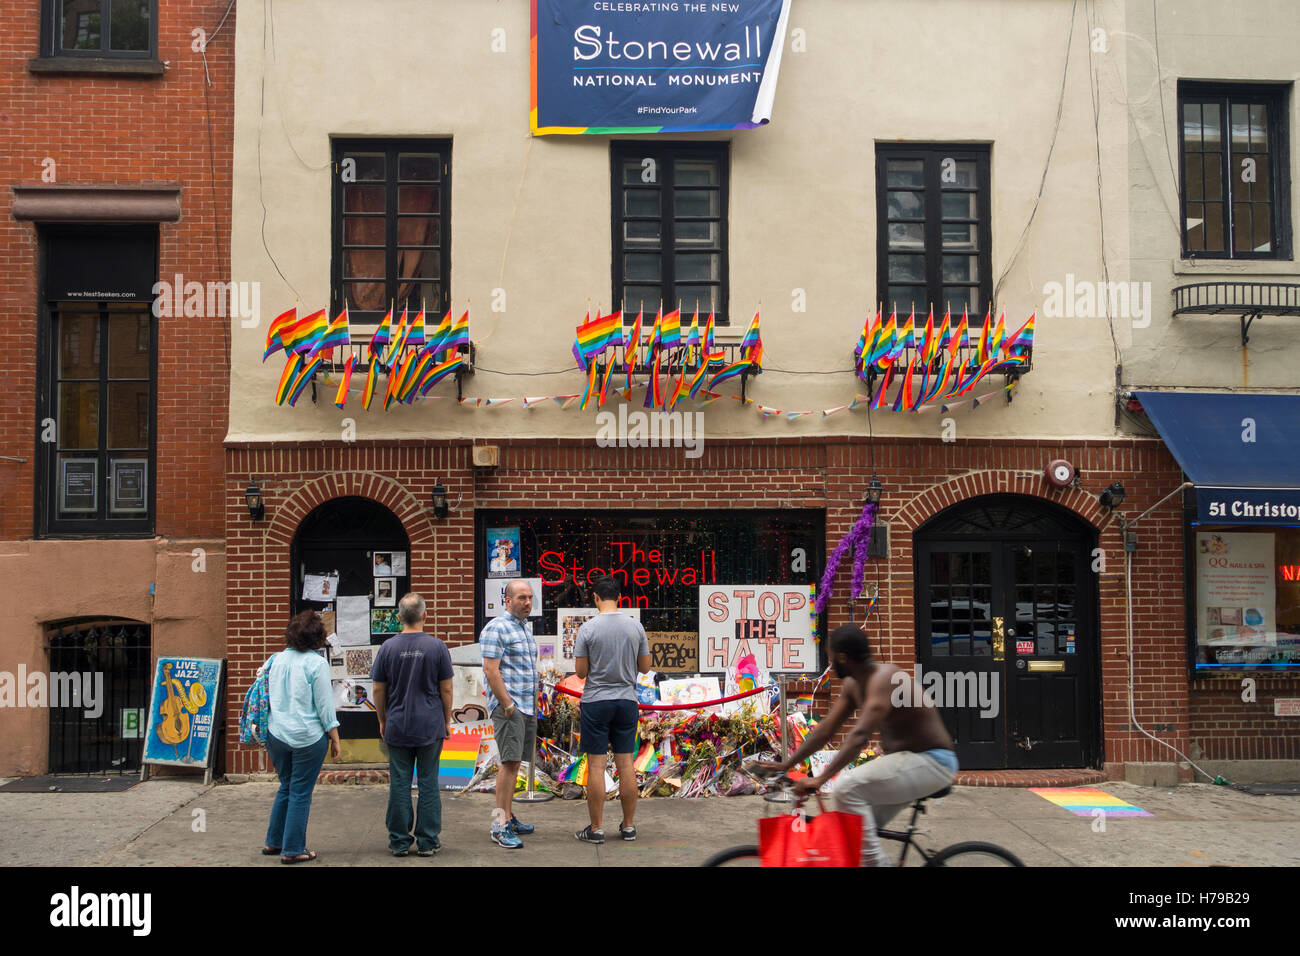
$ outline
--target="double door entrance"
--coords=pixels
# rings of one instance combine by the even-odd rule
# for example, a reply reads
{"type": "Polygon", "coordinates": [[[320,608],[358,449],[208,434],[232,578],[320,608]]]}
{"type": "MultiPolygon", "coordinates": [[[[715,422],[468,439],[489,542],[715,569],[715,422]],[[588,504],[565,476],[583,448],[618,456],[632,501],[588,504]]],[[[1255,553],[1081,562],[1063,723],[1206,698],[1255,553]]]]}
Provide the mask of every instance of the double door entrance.
{"type": "Polygon", "coordinates": [[[917,677],[939,705],[963,769],[1026,769],[1096,766],[1100,755],[1100,730],[1096,574],[1092,571],[1094,532],[1073,515],[1046,502],[1015,496],[994,496],[955,506],[924,525],[916,534],[917,677]]]}

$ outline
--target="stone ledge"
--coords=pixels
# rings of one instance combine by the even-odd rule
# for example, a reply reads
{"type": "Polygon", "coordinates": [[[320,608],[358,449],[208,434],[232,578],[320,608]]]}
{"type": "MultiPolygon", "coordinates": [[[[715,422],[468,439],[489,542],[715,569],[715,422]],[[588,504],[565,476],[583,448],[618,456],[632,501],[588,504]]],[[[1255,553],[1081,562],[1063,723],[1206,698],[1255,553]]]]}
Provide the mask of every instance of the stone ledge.
{"type": "Polygon", "coordinates": [[[955,781],[956,786],[1025,788],[1034,787],[1065,787],[1090,785],[1105,782],[1107,778],[1103,771],[1091,769],[1049,769],[1045,770],[974,770],[960,771],[955,781]]]}
{"type": "Polygon", "coordinates": [[[32,58],[28,62],[29,73],[49,75],[70,75],[103,74],[121,77],[149,77],[162,76],[166,70],[165,64],[156,59],[125,57],[52,56],[32,58]]]}

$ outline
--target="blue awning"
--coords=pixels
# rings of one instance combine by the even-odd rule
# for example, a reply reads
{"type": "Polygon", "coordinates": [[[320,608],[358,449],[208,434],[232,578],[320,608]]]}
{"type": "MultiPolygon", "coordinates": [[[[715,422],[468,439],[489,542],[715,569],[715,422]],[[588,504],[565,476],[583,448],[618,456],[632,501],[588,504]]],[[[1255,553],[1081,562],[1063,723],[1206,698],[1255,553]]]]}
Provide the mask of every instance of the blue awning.
{"type": "Polygon", "coordinates": [[[1300,525],[1300,395],[1269,395],[1238,393],[1141,392],[1135,393],[1168,448],[1197,489],[1199,523],[1300,525]]]}

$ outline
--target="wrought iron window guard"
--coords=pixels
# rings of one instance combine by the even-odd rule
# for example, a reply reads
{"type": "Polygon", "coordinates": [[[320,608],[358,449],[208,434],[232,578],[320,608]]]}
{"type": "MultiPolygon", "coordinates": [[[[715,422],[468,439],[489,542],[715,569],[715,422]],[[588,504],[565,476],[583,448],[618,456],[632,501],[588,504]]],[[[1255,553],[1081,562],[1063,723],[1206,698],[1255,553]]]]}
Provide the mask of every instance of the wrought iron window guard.
{"type": "MultiPolygon", "coordinates": [[[[349,356],[354,358],[353,377],[368,375],[371,359],[367,342],[361,342],[330,350],[329,357],[322,363],[321,372],[336,376],[344,371],[349,356]]],[[[472,341],[468,346],[462,345],[443,353],[445,362],[453,350],[465,357],[460,366],[452,373],[457,383],[457,400],[463,399],[463,382],[465,377],[474,374],[476,347],[472,341]]],[[[389,366],[379,365],[380,369],[390,372],[394,368],[400,368],[409,355],[420,351],[421,346],[404,346],[389,366]]],[[[312,401],[317,404],[318,378],[312,378],[312,401]]]]}
{"type": "Polygon", "coordinates": [[[1300,285],[1283,283],[1241,282],[1220,281],[1191,284],[1175,287],[1172,291],[1174,298],[1173,315],[1194,314],[1214,315],[1219,314],[1236,314],[1239,318],[1243,348],[1249,341],[1248,332],[1253,321],[1262,315],[1287,316],[1300,315],[1300,285]]]}

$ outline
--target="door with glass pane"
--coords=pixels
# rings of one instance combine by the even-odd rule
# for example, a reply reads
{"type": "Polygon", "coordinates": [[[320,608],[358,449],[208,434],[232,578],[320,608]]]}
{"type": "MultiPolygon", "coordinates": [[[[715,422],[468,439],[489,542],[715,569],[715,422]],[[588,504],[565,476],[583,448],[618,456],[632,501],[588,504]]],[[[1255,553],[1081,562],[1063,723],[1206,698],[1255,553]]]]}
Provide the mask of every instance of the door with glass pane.
{"type": "Polygon", "coordinates": [[[989,496],[947,510],[916,532],[917,644],[918,673],[924,686],[933,689],[964,769],[1080,767],[1096,765],[1101,750],[1095,576],[1090,569],[1091,529],[1064,510],[1028,497],[989,496]]]}

